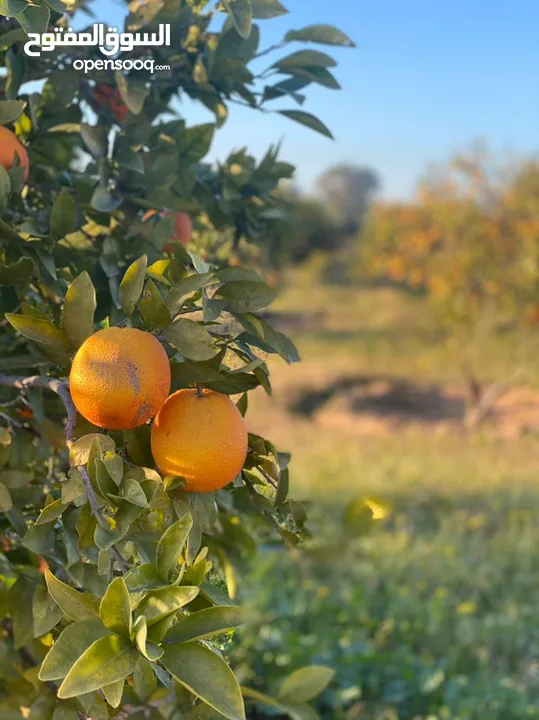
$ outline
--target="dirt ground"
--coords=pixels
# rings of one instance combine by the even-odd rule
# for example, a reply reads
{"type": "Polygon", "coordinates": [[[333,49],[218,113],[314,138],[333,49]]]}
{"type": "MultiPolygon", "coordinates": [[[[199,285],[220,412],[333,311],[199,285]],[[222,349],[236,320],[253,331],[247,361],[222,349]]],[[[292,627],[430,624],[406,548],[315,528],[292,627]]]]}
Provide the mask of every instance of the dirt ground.
{"type": "MultiPolygon", "coordinates": [[[[362,435],[384,435],[412,427],[434,433],[463,432],[469,410],[469,391],[464,382],[438,383],[390,373],[357,372],[344,364],[307,357],[299,365],[285,366],[279,361],[270,360],[274,383],[274,398],[268,399],[260,389],[254,401],[254,430],[267,430],[268,423],[279,423],[279,418],[353,434],[362,435]]],[[[481,423],[500,436],[511,437],[539,433],[539,391],[528,387],[509,384],[489,406],[481,423]]],[[[319,327],[322,318],[315,314],[299,314],[275,315],[267,318],[282,331],[292,333],[319,327]]],[[[483,392],[490,392],[488,384],[484,384],[483,392]]]]}

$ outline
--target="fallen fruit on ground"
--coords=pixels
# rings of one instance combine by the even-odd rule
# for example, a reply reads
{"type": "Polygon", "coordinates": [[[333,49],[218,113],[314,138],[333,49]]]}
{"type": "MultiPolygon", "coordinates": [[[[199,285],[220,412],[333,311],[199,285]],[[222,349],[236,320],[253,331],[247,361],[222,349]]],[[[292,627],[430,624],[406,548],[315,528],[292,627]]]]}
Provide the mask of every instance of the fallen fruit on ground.
{"type": "Polygon", "coordinates": [[[224,487],[240,473],[246,458],[248,443],[247,430],[244,419],[236,406],[228,396],[206,389],[201,393],[193,389],[182,389],[170,396],[154,420],[151,435],[151,446],[154,459],[162,475],[180,475],[188,482],[185,489],[191,492],[210,492],[224,487]]]}
{"type": "Polygon", "coordinates": [[[0,126],[0,165],[2,165],[8,170],[14,167],[15,153],[18,155],[21,166],[25,168],[24,178],[25,182],[28,178],[30,167],[28,154],[26,149],[13,132],[4,126],[0,126]]]}
{"type": "Polygon", "coordinates": [[[78,350],[74,359],[70,375],[70,388],[73,401],[80,414],[96,426],[114,430],[122,430],[136,427],[153,418],[163,405],[170,391],[171,378],[169,360],[163,347],[152,334],[136,329],[114,327],[101,330],[89,337],[78,350]]]}
{"type": "MultiPolygon", "coordinates": [[[[174,243],[180,243],[186,247],[190,244],[192,237],[192,229],[193,231],[192,221],[188,213],[182,212],[175,213],[174,226],[174,233],[171,237],[169,242],[163,247],[164,251],[170,253],[174,251],[174,243]]],[[[145,213],[142,219],[144,223],[157,214],[157,210],[150,210],[145,213]]],[[[162,217],[166,217],[167,213],[166,212],[158,214],[162,217]]]]}

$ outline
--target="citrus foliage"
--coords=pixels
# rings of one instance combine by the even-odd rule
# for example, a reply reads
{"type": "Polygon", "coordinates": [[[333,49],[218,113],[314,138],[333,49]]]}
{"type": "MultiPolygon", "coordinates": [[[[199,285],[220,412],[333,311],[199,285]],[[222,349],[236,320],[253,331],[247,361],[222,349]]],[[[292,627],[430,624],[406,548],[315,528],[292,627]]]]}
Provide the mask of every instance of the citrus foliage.
{"type": "Polygon", "coordinates": [[[377,203],[371,214],[369,225],[364,234],[366,249],[365,266],[377,274],[383,275],[414,290],[424,291],[446,321],[469,324],[475,323],[487,314],[497,322],[503,319],[519,320],[532,313],[537,302],[537,259],[539,192],[539,168],[535,162],[525,162],[506,177],[497,173],[488,157],[473,154],[455,156],[448,168],[420,185],[413,203],[377,203]]]}
{"type": "MultiPolygon", "coordinates": [[[[96,48],[61,48],[33,59],[22,51],[27,32],[43,32],[50,26],[69,26],[62,2],[0,1],[0,60],[7,73],[0,78],[0,125],[27,148],[31,169],[27,183],[25,158],[15,151],[0,167],[1,339],[0,378],[0,525],[2,532],[0,599],[3,632],[0,642],[0,715],[8,720],[29,716],[36,720],[104,720],[124,711],[137,718],[245,718],[244,701],[277,707],[294,718],[316,717],[307,704],[332,679],[329,671],[307,668],[289,679],[277,701],[240,686],[224,655],[228,633],[241,623],[242,613],[234,604],[243,562],[253,555],[259,541],[276,535],[292,546],[307,535],[305,509],[288,500],[288,454],[278,452],[271,442],[251,433],[244,467],[229,487],[216,493],[187,493],[182,476],[161,476],[154,467],[148,423],[122,432],[94,427],[77,413],[66,381],[76,350],[97,330],[117,325],[153,332],[170,360],[171,391],[198,386],[232,397],[245,416],[249,392],[260,386],[272,393],[265,354],[277,354],[290,363],[300,359],[292,342],[259,315],[277,294],[256,271],[213,266],[179,243],[170,244],[177,212],[187,212],[215,232],[232,233],[235,241],[262,242],[279,203],[272,195],[281,179],[292,176],[293,166],[278,160],[278,148],[271,148],[259,163],[242,148],[216,168],[205,160],[215,132],[227,119],[229,102],[239,101],[259,111],[281,98],[303,104],[302,90],[313,82],[336,89],[332,57],[316,50],[300,50],[276,61],[257,79],[248,66],[258,52],[260,32],[253,20],[276,17],[287,12],[278,0],[225,0],[217,5],[200,0],[132,2],[125,29],[149,31],[160,22],[171,24],[172,47],[151,50],[155,61],[172,67],[164,73],[92,71],[85,75],[73,69],[73,60],[97,58],[96,48]],[[191,127],[177,115],[176,100],[184,94],[204,104],[215,115],[212,123],[191,127]],[[214,14],[226,13],[221,33],[208,30],[214,14]],[[26,81],[44,81],[41,91],[25,92],[26,81]],[[142,221],[148,209],[156,211],[151,223],[142,221]]],[[[348,46],[353,43],[336,28],[321,25],[289,32],[282,44],[296,41],[348,46]]],[[[286,108],[275,111],[330,136],[324,124],[306,111],[286,108]]]]}

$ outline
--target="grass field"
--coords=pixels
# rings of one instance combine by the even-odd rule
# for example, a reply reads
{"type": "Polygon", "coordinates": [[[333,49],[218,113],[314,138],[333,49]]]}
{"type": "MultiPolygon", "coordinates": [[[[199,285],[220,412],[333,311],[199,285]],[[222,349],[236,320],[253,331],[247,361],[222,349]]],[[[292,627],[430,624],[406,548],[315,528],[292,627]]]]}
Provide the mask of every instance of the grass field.
{"type": "Polygon", "coordinates": [[[306,556],[269,550],[261,555],[251,579],[249,602],[259,611],[259,622],[248,635],[244,659],[269,684],[283,672],[311,662],[329,664],[337,669],[336,679],[318,706],[324,718],[379,720],[508,720],[539,717],[539,443],[535,421],[539,406],[534,388],[538,386],[535,333],[521,339],[508,333],[476,342],[470,353],[485,380],[505,379],[519,362],[519,381],[527,385],[515,402],[510,401],[477,434],[462,433],[459,365],[454,354],[421,301],[388,289],[369,290],[350,287],[316,287],[307,281],[285,294],[275,309],[285,317],[280,321],[298,344],[304,363],[290,368],[272,360],[276,398],[270,403],[260,394],[249,410],[251,427],[273,438],[280,449],[292,450],[293,497],[309,502],[314,542],[306,556]],[[343,512],[348,502],[365,497],[376,497],[389,511],[368,536],[351,537],[343,532],[343,512]]]}

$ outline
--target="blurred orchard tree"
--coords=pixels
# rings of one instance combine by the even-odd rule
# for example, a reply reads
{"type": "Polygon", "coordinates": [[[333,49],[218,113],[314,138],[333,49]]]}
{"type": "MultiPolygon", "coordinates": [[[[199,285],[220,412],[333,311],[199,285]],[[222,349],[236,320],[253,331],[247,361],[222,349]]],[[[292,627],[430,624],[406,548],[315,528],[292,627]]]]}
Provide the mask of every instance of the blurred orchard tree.
{"type": "Polygon", "coordinates": [[[323,173],[317,181],[318,194],[330,215],[341,229],[342,235],[349,237],[359,232],[364,217],[371,203],[374,194],[380,187],[379,179],[375,172],[370,169],[346,164],[342,164],[331,167],[323,173]]]}
{"type": "MultiPolygon", "coordinates": [[[[316,181],[314,194],[305,193],[289,183],[284,183],[277,189],[277,195],[281,201],[281,217],[269,230],[268,240],[264,246],[262,260],[272,268],[284,268],[291,263],[301,263],[318,251],[326,254],[330,265],[338,258],[342,261],[339,253],[359,232],[379,185],[378,177],[372,170],[351,165],[338,165],[328,168],[316,181]]],[[[348,265],[348,258],[343,261],[348,265]]]]}
{"type": "MultiPolygon", "coordinates": [[[[287,678],[272,697],[240,685],[225,659],[231,632],[243,619],[235,604],[243,563],[253,556],[260,541],[276,536],[291,547],[307,536],[305,508],[288,498],[288,456],[263,437],[248,435],[244,467],[224,490],[190,493],[188,478],[157,472],[149,443],[154,431],[148,423],[122,430],[92,425],[76,411],[67,379],[75,352],[110,327],[141,329],[169,359],[172,391],[189,389],[200,398],[214,390],[232,413],[246,415],[249,392],[260,386],[272,393],[265,355],[275,353],[289,363],[299,360],[294,344],[258,315],[277,294],[257,272],[229,266],[221,255],[219,268],[192,252],[191,226],[240,243],[263,244],[279,211],[278,183],[294,173],[273,146],[259,162],[243,148],[215,166],[206,160],[214,134],[228,119],[230,102],[238,102],[256,111],[277,112],[331,138],[325,124],[301,108],[310,83],[336,89],[332,57],[311,44],[354,46],[350,38],[331,26],[317,25],[288,32],[277,50],[295,42],[310,45],[277,58],[261,71],[252,69],[272,48],[260,50],[259,21],[287,13],[280,0],[150,0],[130,3],[125,30],[151,32],[161,23],[171,24],[172,47],[136,48],[121,59],[153,60],[172,69],[151,75],[148,69],[75,71],[73,61],[103,59],[98,48],[63,46],[34,58],[23,53],[27,33],[69,26],[77,9],[91,10],[91,3],[54,0],[0,0],[0,274],[2,319],[0,323],[0,609],[0,715],[3,720],[105,720],[114,716],[139,720],[225,718],[241,720],[258,705],[300,720],[318,717],[308,703],[324,689],[333,674],[329,668],[301,668],[287,678]],[[213,112],[213,122],[191,127],[178,113],[176,101],[186,94],[213,112]]],[[[94,391],[112,381],[118,370],[113,361],[97,368],[94,391]]],[[[123,413],[122,388],[115,387],[115,412],[123,413]]]]}
{"type": "Polygon", "coordinates": [[[456,343],[470,393],[470,412],[467,420],[473,425],[483,418],[493,402],[507,387],[506,381],[485,387],[471,358],[476,339],[483,343],[486,337],[502,328],[522,328],[538,320],[539,220],[539,165],[532,161],[525,161],[510,169],[500,170],[484,146],[479,145],[469,153],[456,155],[446,167],[433,172],[418,187],[415,199],[409,203],[377,203],[373,208],[362,237],[362,266],[367,272],[386,277],[412,290],[424,293],[437,313],[440,325],[447,330],[451,341],[456,343]]]}

